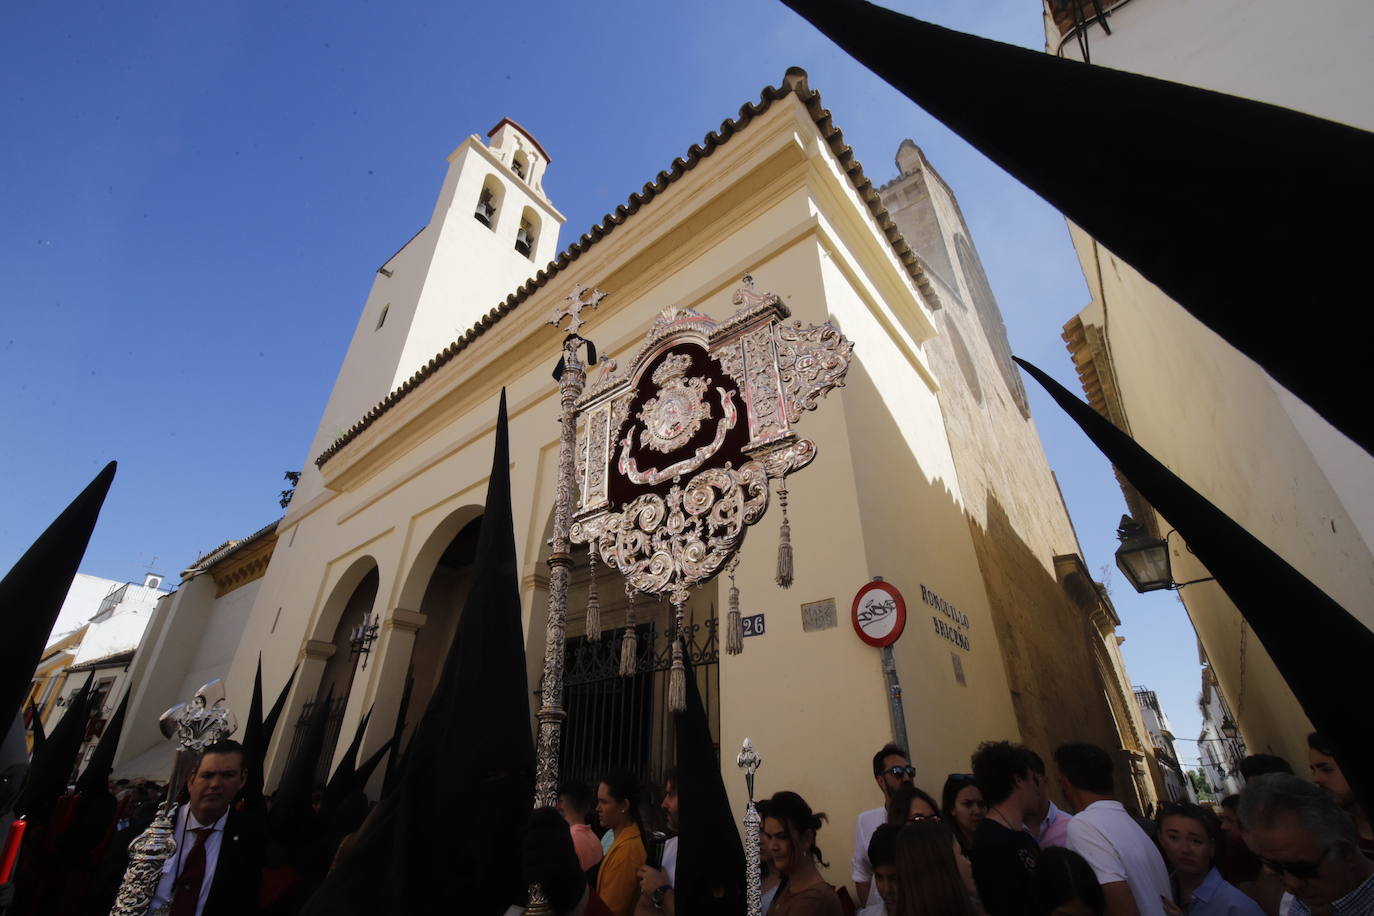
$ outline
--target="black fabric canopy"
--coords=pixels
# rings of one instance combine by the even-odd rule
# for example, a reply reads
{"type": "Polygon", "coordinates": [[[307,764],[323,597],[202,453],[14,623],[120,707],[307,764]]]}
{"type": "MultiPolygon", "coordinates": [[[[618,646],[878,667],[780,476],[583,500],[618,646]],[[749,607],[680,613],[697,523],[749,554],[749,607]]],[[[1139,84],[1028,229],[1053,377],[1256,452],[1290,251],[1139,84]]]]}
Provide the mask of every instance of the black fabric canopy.
{"type": "Polygon", "coordinates": [[[1374,453],[1374,415],[1364,398],[1365,339],[1348,328],[1370,299],[1362,273],[1368,234],[1357,228],[1374,210],[1374,134],[1272,105],[1067,59],[952,31],[858,0],[783,0],[837,44],[954,131],[1123,259],[1361,446],[1374,453]],[[1309,317],[1313,305],[1323,309],[1322,321],[1309,317]]]}
{"type": "Polygon", "coordinates": [[[1316,728],[1326,737],[1342,770],[1366,811],[1374,811],[1374,741],[1369,728],[1367,667],[1374,658],[1374,633],[1294,568],[1173,473],[1128,436],[1033,365],[1016,358],[1016,362],[1041,384],[1121,473],[1178,532],[1236,606],[1263,645],[1316,728]]]}

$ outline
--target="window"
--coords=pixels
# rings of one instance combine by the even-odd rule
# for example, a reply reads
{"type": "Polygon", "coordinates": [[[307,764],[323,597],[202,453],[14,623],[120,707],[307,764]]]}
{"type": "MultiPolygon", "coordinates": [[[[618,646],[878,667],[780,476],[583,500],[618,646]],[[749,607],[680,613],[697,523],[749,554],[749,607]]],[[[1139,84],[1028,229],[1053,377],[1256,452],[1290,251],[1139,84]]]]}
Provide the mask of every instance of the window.
{"type": "Polygon", "coordinates": [[[380,330],[383,326],[386,320],[389,310],[389,302],[382,309],[378,320],[374,330],[380,330]]]}
{"type": "Polygon", "coordinates": [[[512,162],[512,169],[518,177],[523,180],[527,179],[529,172],[528,156],[522,151],[517,151],[513,157],[512,162]]]}

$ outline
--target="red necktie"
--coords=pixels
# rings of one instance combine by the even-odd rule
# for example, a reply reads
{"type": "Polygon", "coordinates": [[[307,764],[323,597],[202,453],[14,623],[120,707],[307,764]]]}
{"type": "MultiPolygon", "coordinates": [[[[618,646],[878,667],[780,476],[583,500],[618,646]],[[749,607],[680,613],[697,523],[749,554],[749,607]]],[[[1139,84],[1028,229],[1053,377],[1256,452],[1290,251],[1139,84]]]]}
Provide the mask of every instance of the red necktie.
{"type": "Polygon", "coordinates": [[[214,829],[209,827],[200,827],[192,830],[196,837],[193,845],[185,857],[183,866],[174,883],[174,891],[169,916],[195,916],[206,869],[206,859],[205,842],[214,829]]]}

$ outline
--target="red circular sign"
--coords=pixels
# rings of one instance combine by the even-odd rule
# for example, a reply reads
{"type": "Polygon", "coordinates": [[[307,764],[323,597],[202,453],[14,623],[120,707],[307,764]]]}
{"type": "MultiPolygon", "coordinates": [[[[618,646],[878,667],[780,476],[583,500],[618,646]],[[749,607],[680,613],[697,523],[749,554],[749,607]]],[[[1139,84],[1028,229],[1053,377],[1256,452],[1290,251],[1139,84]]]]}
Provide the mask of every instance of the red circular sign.
{"type": "Polygon", "coordinates": [[[896,642],[904,630],[907,614],[903,596],[893,585],[882,581],[873,581],[862,587],[854,598],[851,615],[854,628],[860,639],[870,645],[877,647],[889,646],[896,642]]]}

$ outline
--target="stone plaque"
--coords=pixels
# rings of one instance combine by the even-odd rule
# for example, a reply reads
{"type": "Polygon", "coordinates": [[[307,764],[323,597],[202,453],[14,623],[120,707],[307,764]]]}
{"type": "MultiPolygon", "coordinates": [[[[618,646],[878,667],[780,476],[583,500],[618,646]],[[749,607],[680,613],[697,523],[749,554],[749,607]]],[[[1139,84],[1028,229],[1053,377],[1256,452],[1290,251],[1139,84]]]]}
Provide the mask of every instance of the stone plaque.
{"type": "Polygon", "coordinates": [[[801,607],[803,630],[807,632],[824,630],[837,627],[837,615],[835,599],[829,598],[818,601],[802,604],[801,607]]]}

